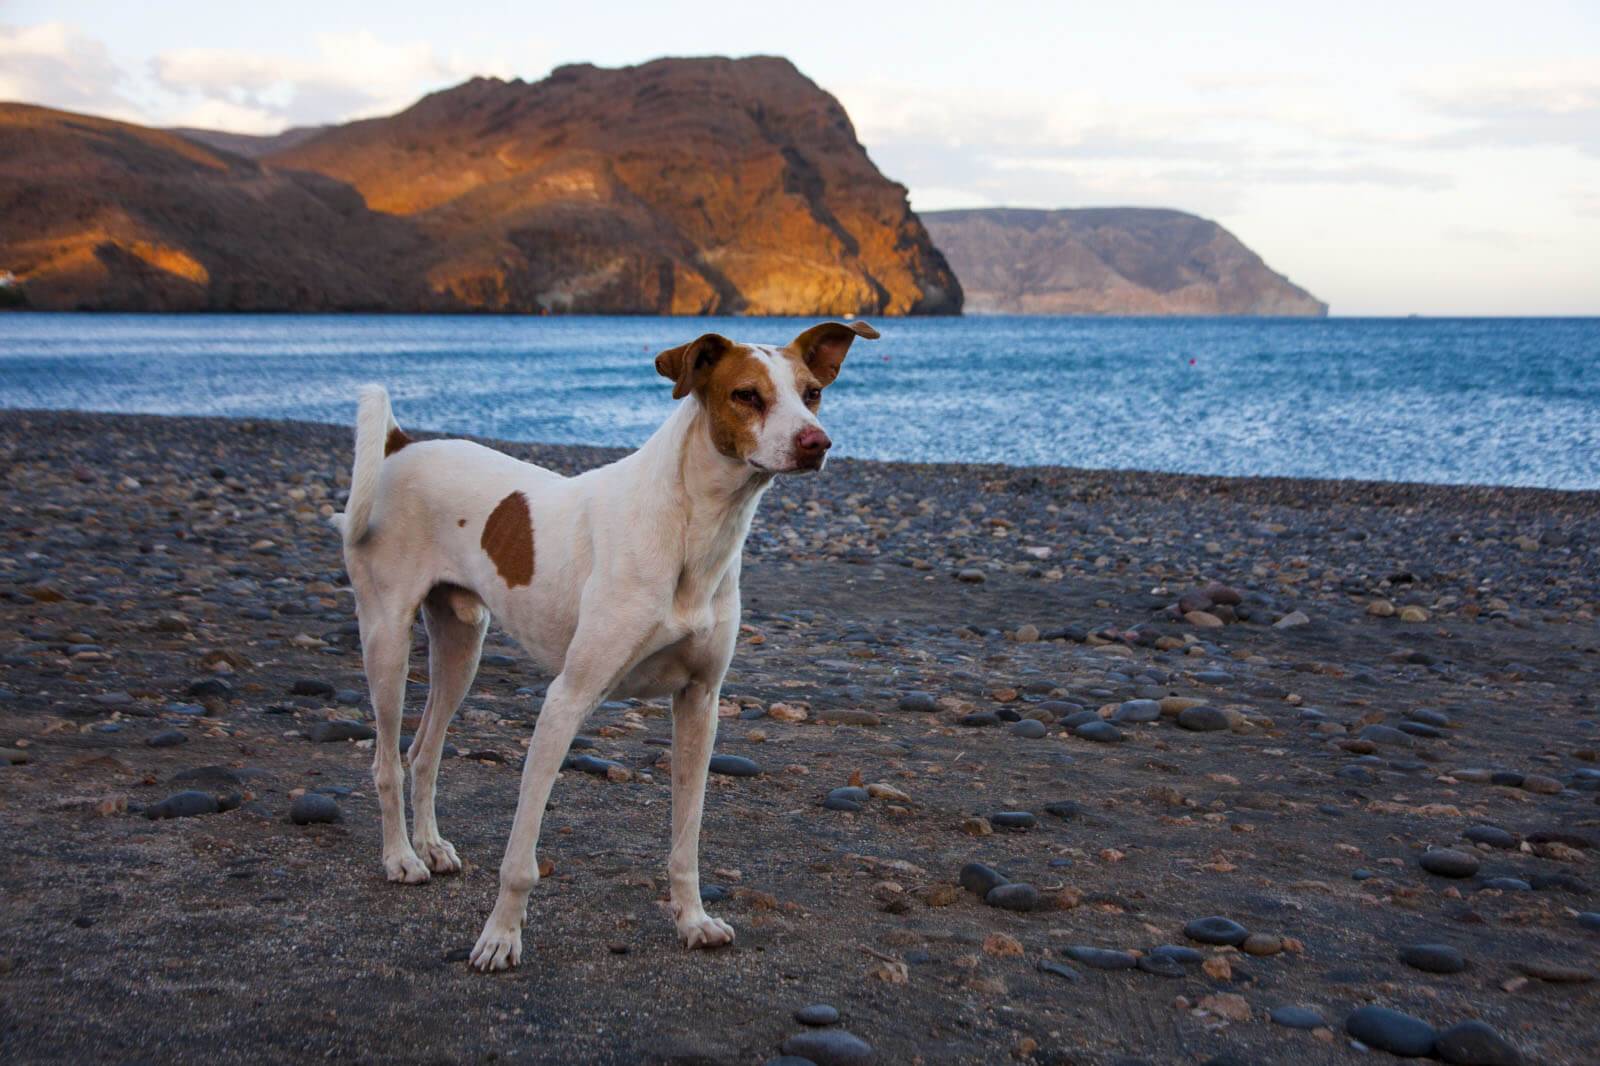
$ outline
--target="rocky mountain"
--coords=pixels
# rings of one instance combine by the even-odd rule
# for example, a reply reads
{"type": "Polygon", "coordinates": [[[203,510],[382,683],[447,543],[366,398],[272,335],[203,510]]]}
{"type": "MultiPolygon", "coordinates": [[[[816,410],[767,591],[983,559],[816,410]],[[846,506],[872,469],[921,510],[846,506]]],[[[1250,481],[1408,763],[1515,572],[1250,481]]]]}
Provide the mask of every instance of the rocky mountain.
{"type": "Polygon", "coordinates": [[[261,140],[189,130],[183,135],[20,105],[0,105],[0,268],[16,273],[31,306],[114,308],[477,310],[520,312],[727,313],[807,315],[957,313],[961,287],[906,201],[906,189],[887,180],[869,160],[840,104],[781,58],[662,60],[631,68],[563,67],[537,83],[480,79],[429,96],[395,116],[261,140]]]}
{"type": "Polygon", "coordinates": [[[922,213],[923,221],[961,280],[968,313],[1155,315],[1232,315],[1323,316],[1328,306],[1271,269],[1257,255],[1216,222],[1173,210],[1132,208],[1041,210],[998,208],[922,213]]]}
{"type": "Polygon", "coordinates": [[[285,172],[197,144],[174,133],[26,105],[0,104],[0,271],[12,271],[29,307],[50,309],[195,310],[312,310],[430,306],[432,298],[420,280],[392,266],[426,254],[428,245],[405,221],[370,212],[354,189],[321,175],[285,172]]]}

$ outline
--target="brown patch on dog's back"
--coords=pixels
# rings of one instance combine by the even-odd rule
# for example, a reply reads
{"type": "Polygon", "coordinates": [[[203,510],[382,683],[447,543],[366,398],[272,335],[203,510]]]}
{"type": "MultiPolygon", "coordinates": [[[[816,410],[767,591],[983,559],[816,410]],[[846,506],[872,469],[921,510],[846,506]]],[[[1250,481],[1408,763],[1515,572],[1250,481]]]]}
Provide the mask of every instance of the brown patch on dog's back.
{"type": "Polygon", "coordinates": [[[384,455],[388,457],[414,441],[397,426],[390,429],[386,441],[384,455]]]}
{"type": "Polygon", "coordinates": [[[531,516],[526,496],[521,491],[509,493],[495,508],[486,521],[479,543],[494,564],[498,573],[508,586],[513,588],[530,584],[535,566],[533,530],[531,516]]]}

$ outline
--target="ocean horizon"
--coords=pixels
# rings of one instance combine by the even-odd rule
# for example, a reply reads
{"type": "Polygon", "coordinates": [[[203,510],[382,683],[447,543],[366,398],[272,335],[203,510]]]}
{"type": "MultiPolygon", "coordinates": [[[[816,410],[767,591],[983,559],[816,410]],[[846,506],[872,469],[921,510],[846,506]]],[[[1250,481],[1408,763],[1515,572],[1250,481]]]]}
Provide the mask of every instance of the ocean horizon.
{"type": "MultiPolygon", "coordinates": [[[[886,460],[1044,465],[1179,473],[1600,489],[1600,318],[1395,317],[1253,318],[966,316],[873,319],[883,339],[857,342],[822,408],[839,455],[886,460]]],[[[549,443],[638,446],[674,403],[652,365],[655,352],[711,331],[762,343],[784,343],[817,318],[590,316],[31,312],[0,317],[0,407],[350,422],[356,385],[372,380],[388,385],[399,421],[407,428],[549,443]]]]}

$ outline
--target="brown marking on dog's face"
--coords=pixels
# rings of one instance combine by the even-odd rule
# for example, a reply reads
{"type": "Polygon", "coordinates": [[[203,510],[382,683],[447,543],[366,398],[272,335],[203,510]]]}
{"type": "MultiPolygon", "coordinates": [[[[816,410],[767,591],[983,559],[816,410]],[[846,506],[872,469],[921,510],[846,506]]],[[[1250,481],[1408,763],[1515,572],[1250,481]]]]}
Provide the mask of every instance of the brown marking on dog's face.
{"type": "Polygon", "coordinates": [[[709,333],[688,344],[661,353],[655,361],[658,372],[675,381],[673,396],[680,399],[694,391],[708,415],[711,442],[722,455],[744,462],[755,452],[764,420],[777,399],[771,374],[752,348],[709,333]]]}
{"type": "Polygon", "coordinates": [[[458,527],[465,527],[468,521],[464,518],[460,518],[462,519],[458,519],[458,527]]]}
{"type": "Polygon", "coordinates": [[[832,384],[852,343],[856,338],[877,339],[881,334],[866,322],[857,321],[848,324],[835,322],[822,323],[808,329],[794,339],[786,351],[808,369],[822,388],[832,384]]]}
{"type": "Polygon", "coordinates": [[[775,384],[767,367],[752,349],[739,344],[720,358],[699,387],[699,398],[707,414],[711,441],[722,455],[742,462],[747,460],[756,452],[767,417],[778,401],[775,384]]]}
{"type": "Polygon", "coordinates": [[[479,543],[494,564],[501,578],[511,588],[530,584],[534,573],[535,565],[533,527],[527,499],[521,491],[509,493],[495,508],[486,521],[479,543]]]}
{"type": "Polygon", "coordinates": [[[413,440],[397,426],[390,429],[386,440],[384,454],[386,458],[402,449],[413,441],[413,440]]]}

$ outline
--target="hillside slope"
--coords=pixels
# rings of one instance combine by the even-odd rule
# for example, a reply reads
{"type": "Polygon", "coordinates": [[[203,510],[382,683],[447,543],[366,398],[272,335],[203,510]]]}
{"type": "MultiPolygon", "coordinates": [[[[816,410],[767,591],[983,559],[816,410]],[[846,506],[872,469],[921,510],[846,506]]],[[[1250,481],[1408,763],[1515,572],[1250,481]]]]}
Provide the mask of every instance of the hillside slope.
{"type": "Polygon", "coordinates": [[[370,212],[351,188],[318,175],[281,173],[244,158],[206,148],[169,132],[26,105],[0,103],[0,268],[16,274],[30,307],[48,309],[193,310],[330,310],[433,305],[424,286],[393,266],[421,253],[424,243],[406,222],[370,212]]]}

